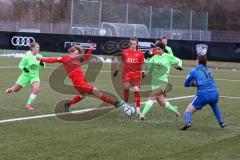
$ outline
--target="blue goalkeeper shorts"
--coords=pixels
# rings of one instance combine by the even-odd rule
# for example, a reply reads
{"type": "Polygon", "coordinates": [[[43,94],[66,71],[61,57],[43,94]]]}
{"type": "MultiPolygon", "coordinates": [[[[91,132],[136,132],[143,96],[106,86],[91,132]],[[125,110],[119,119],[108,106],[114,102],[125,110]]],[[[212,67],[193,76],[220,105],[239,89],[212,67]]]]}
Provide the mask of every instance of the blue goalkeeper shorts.
{"type": "Polygon", "coordinates": [[[219,96],[219,92],[217,91],[210,91],[206,92],[201,92],[196,95],[192,101],[192,105],[198,110],[202,109],[205,105],[209,104],[211,106],[216,105],[214,104],[218,103],[219,96]]]}

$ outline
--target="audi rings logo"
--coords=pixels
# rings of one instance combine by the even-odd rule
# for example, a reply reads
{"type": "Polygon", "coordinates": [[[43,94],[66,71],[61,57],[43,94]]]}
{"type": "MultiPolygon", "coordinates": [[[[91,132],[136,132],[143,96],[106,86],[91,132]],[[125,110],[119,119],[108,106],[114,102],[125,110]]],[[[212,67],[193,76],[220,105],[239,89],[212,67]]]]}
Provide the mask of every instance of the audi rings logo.
{"type": "Polygon", "coordinates": [[[35,42],[35,39],[32,37],[28,37],[18,36],[14,36],[13,38],[12,36],[11,42],[13,46],[30,46],[31,43],[35,42]]]}

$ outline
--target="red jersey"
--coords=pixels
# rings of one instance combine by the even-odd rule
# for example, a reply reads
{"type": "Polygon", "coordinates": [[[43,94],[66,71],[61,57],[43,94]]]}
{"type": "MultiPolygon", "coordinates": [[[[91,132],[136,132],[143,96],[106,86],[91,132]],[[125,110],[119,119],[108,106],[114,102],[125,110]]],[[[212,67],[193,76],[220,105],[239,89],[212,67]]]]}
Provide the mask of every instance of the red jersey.
{"type": "Polygon", "coordinates": [[[144,63],[144,54],[139,50],[137,50],[133,51],[129,49],[125,49],[121,55],[122,57],[123,69],[123,73],[134,72],[140,72],[142,70],[142,66],[144,63]]]}
{"type": "Polygon", "coordinates": [[[55,58],[41,58],[40,60],[41,62],[52,63],[57,63],[55,62],[63,63],[65,69],[69,77],[73,82],[73,83],[77,81],[84,81],[86,82],[85,76],[83,71],[79,65],[80,63],[88,60],[93,50],[91,49],[89,49],[87,53],[86,53],[82,59],[77,58],[73,58],[68,55],[55,58]]]}

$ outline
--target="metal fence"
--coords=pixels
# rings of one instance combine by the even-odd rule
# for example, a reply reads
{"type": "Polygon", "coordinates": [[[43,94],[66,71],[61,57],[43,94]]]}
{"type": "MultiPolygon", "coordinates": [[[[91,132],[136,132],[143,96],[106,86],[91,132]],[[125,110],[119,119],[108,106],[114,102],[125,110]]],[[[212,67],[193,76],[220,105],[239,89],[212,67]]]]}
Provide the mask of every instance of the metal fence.
{"type": "Polygon", "coordinates": [[[221,41],[240,42],[240,32],[222,32],[208,31],[208,13],[206,12],[183,11],[174,9],[160,8],[154,6],[132,5],[134,4],[111,3],[100,0],[70,0],[71,4],[67,10],[69,11],[69,22],[63,23],[36,23],[22,22],[0,21],[0,30],[3,31],[31,32],[46,33],[71,34],[87,35],[129,37],[134,36],[141,38],[154,38],[166,36],[170,39],[187,40],[214,41],[221,41]]]}

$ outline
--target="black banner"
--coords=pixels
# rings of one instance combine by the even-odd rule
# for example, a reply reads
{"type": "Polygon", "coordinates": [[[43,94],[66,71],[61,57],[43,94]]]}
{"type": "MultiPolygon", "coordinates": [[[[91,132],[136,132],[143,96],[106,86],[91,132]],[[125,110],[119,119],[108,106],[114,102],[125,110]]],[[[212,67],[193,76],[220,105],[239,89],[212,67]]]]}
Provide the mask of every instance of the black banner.
{"type": "MultiPolygon", "coordinates": [[[[71,45],[76,44],[81,44],[85,50],[88,48],[88,43],[93,42],[95,45],[95,54],[102,55],[111,55],[119,52],[123,49],[128,47],[128,42],[129,38],[113,37],[94,36],[80,35],[69,35],[57,34],[35,33],[9,32],[0,32],[0,49],[27,50],[29,43],[34,41],[40,43],[40,51],[59,52],[66,52],[71,45]]],[[[240,62],[240,43],[212,42],[191,41],[177,40],[169,40],[169,46],[173,49],[174,55],[182,59],[193,59],[197,56],[196,49],[196,44],[204,44],[208,46],[207,54],[208,60],[221,61],[236,62],[240,62]]],[[[144,50],[145,49],[149,49],[155,40],[153,39],[139,39],[139,48],[144,50]]]]}

